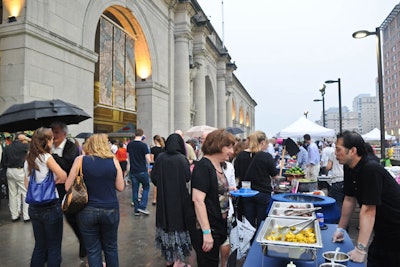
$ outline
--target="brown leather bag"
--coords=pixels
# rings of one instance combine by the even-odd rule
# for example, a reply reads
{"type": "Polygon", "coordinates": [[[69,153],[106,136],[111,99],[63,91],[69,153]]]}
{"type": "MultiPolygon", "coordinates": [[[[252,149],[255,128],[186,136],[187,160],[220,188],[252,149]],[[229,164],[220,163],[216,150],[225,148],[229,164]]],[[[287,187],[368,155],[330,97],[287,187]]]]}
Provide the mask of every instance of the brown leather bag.
{"type": "Polygon", "coordinates": [[[88,195],[86,186],[84,182],[82,170],[82,159],[79,165],[77,172],[76,177],[73,184],[65,195],[61,205],[64,213],[70,214],[74,214],[80,211],[87,205],[88,201],[88,195]]]}

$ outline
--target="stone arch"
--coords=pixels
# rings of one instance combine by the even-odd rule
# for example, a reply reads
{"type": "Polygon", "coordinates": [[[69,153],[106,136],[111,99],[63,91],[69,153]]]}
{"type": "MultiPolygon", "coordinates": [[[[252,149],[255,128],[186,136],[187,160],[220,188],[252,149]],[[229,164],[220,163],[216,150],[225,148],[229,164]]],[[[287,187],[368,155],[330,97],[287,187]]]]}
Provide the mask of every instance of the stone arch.
{"type": "Polygon", "coordinates": [[[242,105],[240,105],[239,110],[239,122],[240,124],[244,124],[245,120],[244,122],[245,119],[244,110],[242,105]]]}
{"type": "Polygon", "coordinates": [[[231,102],[232,108],[232,117],[231,119],[232,121],[236,121],[237,117],[237,109],[234,95],[232,98],[232,104],[231,102]]]}
{"type": "MultiPolygon", "coordinates": [[[[130,80],[123,80],[120,84],[118,91],[113,91],[118,87],[114,87],[114,78],[112,78],[112,86],[109,84],[107,89],[111,92],[111,101],[104,102],[100,100],[100,95],[105,99],[110,98],[108,94],[106,98],[104,98],[104,86],[101,90],[104,81],[110,81],[111,79],[107,78],[100,83],[99,81],[100,73],[96,65],[94,78],[94,132],[112,132],[117,130],[124,126],[129,122],[137,124],[137,102],[136,83],[138,80],[153,79],[152,70],[152,63],[149,45],[141,24],[130,8],[112,2],[107,6],[93,4],[92,7],[95,6],[102,11],[96,21],[92,17],[92,22],[96,22],[94,34],[93,44],[92,44],[94,51],[98,52],[99,42],[98,35],[99,25],[103,14],[107,19],[104,20],[110,22],[117,31],[123,33],[135,41],[127,48],[126,53],[121,56],[125,57],[124,62],[129,62],[126,60],[128,56],[133,60],[130,68],[122,69],[126,71],[126,77],[130,77],[130,80]],[[119,92],[115,95],[114,96],[114,92],[119,92]],[[117,29],[124,29],[119,31],[117,29]]],[[[114,58],[114,52],[111,52],[112,57],[105,60],[111,60],[114,69],[114,61],[119,58],[114,58]]],[[[113,44],[115,36],[112,32],[109,37],[113,44]]],[[[140,15],[143,12],[137,11],[135,12],[140,15]]],[[[123,63],[115,66],[121,66],[127,63],[123,63]]],[[[132,4],[133,9],[136,6],[132,4]]],[[[109,64],[103,64],[104,67],[109,64]]],[[[88,26],[83,29],[88,29],[88,26]]]]}
{"type": "Polygon", "coordinates": [[[141,10],[139,8],[136,3],[129,2],[129,6],[126,6],[127,2],[117,0],[104,2],[102,1],[91,0],[86,9],[85,16],[83,22],[82,41],[82,46],[94,51],[96,31],[99,20],[102,14],[107,10],[111,12],[119,21],[126,31],[134,34],[137,39],[135,45],[135,53],[138,57],[136,58],[137,72],[142,70],[140,66],[147,63],[150,68],[147,76],[141,72],[142,78],[148,78],[151,74],[152,80],[157,80],[158,75],[158,71],[156,68],[157,64],[155,54],[155,47],[153,39],[150,33],[151,32],[141,10]]]}
{"type": "Polygon", "coordinates": [[[211,81],[210,76],[205,76],[206,82],[206,124],[211,126],[215,126],[216,124],[216,111],[215,107],[216,99],[216,95],[214,92],[214,88],[211,81]]]}

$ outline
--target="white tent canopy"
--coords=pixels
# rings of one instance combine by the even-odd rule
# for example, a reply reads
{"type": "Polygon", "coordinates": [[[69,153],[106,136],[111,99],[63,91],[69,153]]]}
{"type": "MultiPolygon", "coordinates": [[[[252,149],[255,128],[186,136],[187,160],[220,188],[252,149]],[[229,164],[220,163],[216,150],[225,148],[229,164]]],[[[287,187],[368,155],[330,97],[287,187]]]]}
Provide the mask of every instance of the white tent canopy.
{"type": "Polygon", "coordinates": [[[277,135],[278,137],[287,138],[289,137],[294,138],[303,138],[304,134],[309,134],[312,139],[330,138],[335,137],[335,130],[327,128],[321,126],[302,116],[293,123],[287,127],[281,130],[277,135]]]}
{"type": "MultiPolygon", "coordinates": [[[[380,139],[380,135],[381,133],[379,129],[378,128],[374,128],[374,129],[367,133],[363,135],[362,136],[365,141],[379,141],[380,139]]],[[[386,134],[385,135],[385,140],[395,140],[395,136],[390,135],[386,134]]]]}

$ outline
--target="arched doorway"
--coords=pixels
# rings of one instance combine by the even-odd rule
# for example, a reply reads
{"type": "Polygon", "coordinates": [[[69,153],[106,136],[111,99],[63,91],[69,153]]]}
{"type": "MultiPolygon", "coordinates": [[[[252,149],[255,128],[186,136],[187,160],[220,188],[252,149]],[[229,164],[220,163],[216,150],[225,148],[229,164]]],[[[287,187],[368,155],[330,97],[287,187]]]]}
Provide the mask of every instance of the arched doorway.
{"type": "Polygon", "coordinates": [[[99,54],[99,59],[95,66],[94,85],[94,132],[98,133],[101,132],[109,133],[117,130],[129,123],[137,124],[137,105],[136,88],[135,84],[138,79],[146,79],[150,77],[152,72],[150,55],[146,39],[142,29],[137,20],[129,10],[121,6],[112,6],[105,10],[99,20],[97,27],[95,41],[95,51],[99,54]]]}

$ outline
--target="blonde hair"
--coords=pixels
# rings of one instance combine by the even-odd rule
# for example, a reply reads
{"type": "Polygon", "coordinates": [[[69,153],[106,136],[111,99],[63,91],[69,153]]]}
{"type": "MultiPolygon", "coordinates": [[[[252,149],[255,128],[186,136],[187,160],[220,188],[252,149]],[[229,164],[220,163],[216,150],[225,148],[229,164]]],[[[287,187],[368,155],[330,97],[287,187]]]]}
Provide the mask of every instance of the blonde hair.
{"type": "Polygon", "coordinates": [[[115,156],[114,155],[111,151],[108,141],[108,136],[105,134],[93,134],[93,135],[89,137],[86,141],[83,146],[83,151],[84,151],[86,155],[95,156],[97,156],[104,159],[105,158],[112,158],[115,156]]]}
{"type": "Polygon", "coordinates": [[[253,153],[259,152],[260,150],[260,143],[263,141],[265,141],[267,145],[268,143],[268,139],[266,135],[263,131],[258,130],[249,136],[249,151],[253,153]]]}

